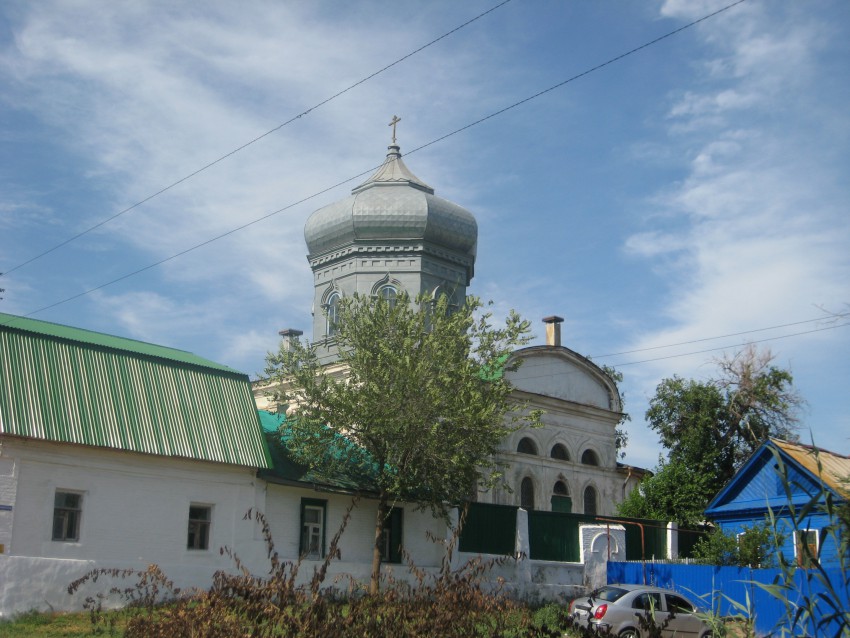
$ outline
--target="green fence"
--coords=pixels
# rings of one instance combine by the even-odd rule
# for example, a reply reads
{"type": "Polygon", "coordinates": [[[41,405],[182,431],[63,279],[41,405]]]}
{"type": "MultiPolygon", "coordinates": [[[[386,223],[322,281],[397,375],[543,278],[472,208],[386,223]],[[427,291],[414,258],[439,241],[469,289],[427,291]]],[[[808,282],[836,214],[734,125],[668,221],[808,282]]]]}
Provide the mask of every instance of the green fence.
{"type": "Polygon", "coordinates": [[[625,528],[626,534],[626,560],[661,559],[669,558],[667,551],[667,534],[666,523],[660,521],[641,519],[618,519],[625,528]]]}
{"type": "MultiPolygon", "coordinates": [[[[528,511],[528,526],[530,559],[566,562],[579,562],[581,547],[579,528],[581,524],[612,525],[619,524],[624,526],[626,535],[626,560],[636,560],[667,557],[666,536],[666,524],[659,521],[617,518],[603,518],[582,514],[542,511],[528,511]]],[[[469,506],[467,518],[460,537],[459,551],[504,555],[512,555],[515,550],[515,542],[517,507],[500,505],[474,503],[469,506]]]]}
{"type": "Polygon", "coordinates": [[[580,524],[594,523],[595,517],[579,514],[538,511],[529,511],[528,516],[530,558],[534,560],[543,560],[567,562],[580,562],[580,547],[581,543],[579,529],[580,524]]]}
{"type": "Polygon", "coordinates": [[[460,534],[459,545],[459,550],[465,552],[504,555],[514,555],[515,547],[517,507],[491,504],[469,503],[466,519],[460,534]]]}
{"type": "Polygon", "coordinates": [[[679,529],[678,542],[678,552],[679,558],[694,558],[694,548],[697,542],[706,536],[707,530],[705,527],[700,529],[679,529]]]}

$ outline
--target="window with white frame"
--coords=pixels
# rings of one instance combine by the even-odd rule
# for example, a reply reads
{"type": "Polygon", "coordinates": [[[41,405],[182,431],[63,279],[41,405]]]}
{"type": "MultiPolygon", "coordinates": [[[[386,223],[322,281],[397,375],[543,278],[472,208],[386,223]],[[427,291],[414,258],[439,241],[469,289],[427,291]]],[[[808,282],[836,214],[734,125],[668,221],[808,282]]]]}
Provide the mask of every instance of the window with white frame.
{"type": "Polygon", "coordinates": [[[307,559],[318,560],[324,558],[326,501],[314,499],[302,499],[301,506],[301,533],[299,554],[307,559]]]}
{"type": "Polygon", "coordinates": [[[795,555],[797,564],[801,567],[807,568],[815,565],[819,555],[819,531],[815,529],[799,529],[794,532],[795,540],[795,555]]]}
{"type": "Polygon", "coordinates": [[[82,513],[83,493],[57,490],[54,497],[54,503],[52,541],[71,542],[79,541],[82,513]]]}
{"type": "Polygon", "coordinates": [[[209,549],[209,543],[212,518],[212,507],[207,505],[202,505],[192,504],[189,509],[188,530],[187,549],[192,550],[205,550],[209,549]]]}

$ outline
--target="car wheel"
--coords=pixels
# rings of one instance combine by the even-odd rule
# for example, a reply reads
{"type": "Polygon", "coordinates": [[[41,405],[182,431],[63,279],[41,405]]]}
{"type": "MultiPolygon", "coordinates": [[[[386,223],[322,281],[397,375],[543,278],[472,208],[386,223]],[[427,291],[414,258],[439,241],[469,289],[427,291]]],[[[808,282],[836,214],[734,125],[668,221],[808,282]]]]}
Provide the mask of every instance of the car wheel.
{"type": "Polygon", "coordinates": [[[618,638],[640,638],[640,634],[636,629],[632,628],[628,628],[620,632],[618,638]]]}

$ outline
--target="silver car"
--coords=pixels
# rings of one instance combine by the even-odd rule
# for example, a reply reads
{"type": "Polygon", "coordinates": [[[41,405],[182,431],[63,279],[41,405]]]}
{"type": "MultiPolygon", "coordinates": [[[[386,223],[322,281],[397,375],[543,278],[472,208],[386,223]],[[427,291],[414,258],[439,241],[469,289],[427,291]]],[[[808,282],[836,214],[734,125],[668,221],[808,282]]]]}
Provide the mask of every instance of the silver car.
{"type": "Polygon", "coordinates": [[[613,584],[596,589],[587,596],[578,597],[570,603],[569,612],[575,623],[621,638],[638,638],[642,635],[648,635],[649,622],[662,629],[662,635],[672,637],[706,638],[712,636],[711,627],[704,618],[705,610],[693,603],[680,593],[671,590],[649,586],[626,584],[613,584]]]}

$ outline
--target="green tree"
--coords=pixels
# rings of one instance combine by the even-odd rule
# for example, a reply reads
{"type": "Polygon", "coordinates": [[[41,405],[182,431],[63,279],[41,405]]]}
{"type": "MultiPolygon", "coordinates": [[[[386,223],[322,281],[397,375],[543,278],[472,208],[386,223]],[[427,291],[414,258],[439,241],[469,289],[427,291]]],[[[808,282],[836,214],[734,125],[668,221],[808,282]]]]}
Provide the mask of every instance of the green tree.
{"type": "Polygon", "coordinates": [[[715,494],[724,486],[753,451],[770,436],[796,441],[797,411],[803,402],[793,387],[791,372],[772,365],[773,357],[769,350],[761,352],[751,345],[734,355],[717,360],[719,373],[717,378],[701,381],[676,376],[662,380],[650,402],[646,417],[649,426],[658,433],[661,445],[667,450],[668,457],[619,510],[631,516],[672,520],[685,524],[701,519],[701,513],[715,494]]]}
{"type": "Polygon", "coordinates": [[[504,375],[505,367],[519,365],[509,355],[528,340],[529,324],[512,311],[501,329],[491,325],[491,313],[479,312],[482,303],[470,297],[461,308],[452,308],[446,295],[433,302],[401,296],[394,302],[355,295],[342,301],[338,309],[335,339],[341,365],[321,366],[311,344],[281,344],[280,352],[268,354],[266,373],[270,384],[277,389],[276,402],[288,405],[287,421],[293,435],[289,446],[304,464],[321,463],[326,472],[351,463],[352,443],[366,452],[371,460],[377,503],[370,590],[378,592],[384,526],[394,502],[410,502],[446,518],[451,507],[469,498],[477,487],[488,489],[502,477],[493,458],[504,438],[524,423],[536,423],[540,415],[513,400],[512,387],[504,375]]]}
{"type": "Polygon", "coordinates": [[[654,474],[645,478],[618,506],[618,513],[624,517],[652,519],[662,521],[674,521],[685,527],[695,526],[704,520],[703,513],[706,495],[710,494],[709,479],[703,474],[695,473],[685,464],[679,461],[665,461],[662,457],[654,474]]]}
{"type": "MultiPolygon", "coordinates": [[[[615,448],[618,458],[624,459],[626,454],[625,449],[628,443],[628,433],[624,426],[626,422],[631,420],[630,416],[625,410],[625,397],[620,393],[620,402],[622,413],[619,421],[615,430],[615,448]]],[[[613,367],[606,365],[601,365],[603,370],[618,387],[622,382],[624,377],[622,373],[613,367]]]]}
{"type": "Polygon", "coordinates": [[[677,472],[674,481],[658,481],[676,490],[676,481],[681,478],[690,487],[689,492],[699,500],[691,505],[702,509],[714,493],[718,491],[732,474],[733,454],[723,439],[723,425],[725,421],[725,402],[721,391],[713,383],[687,380],[675,376],[660,383],[645,415],[650,427],[659,433],[662,446],[668,450],[669,465],[662,464],[656,471],[656,476],[665,472],[672,472],[666,467],[683,468],[688,472],[677,472]]]}

